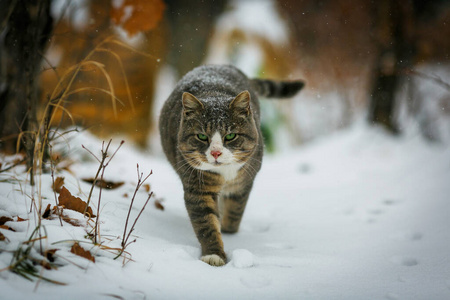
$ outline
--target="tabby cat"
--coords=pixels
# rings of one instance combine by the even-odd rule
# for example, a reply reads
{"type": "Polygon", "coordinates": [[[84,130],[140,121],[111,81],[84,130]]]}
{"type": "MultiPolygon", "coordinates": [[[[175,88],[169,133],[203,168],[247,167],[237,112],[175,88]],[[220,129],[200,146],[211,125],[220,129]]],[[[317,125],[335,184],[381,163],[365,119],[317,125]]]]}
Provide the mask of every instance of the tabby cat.
{"type": "Polygon", "coordinates": [[[168,159],[180,177],[183,185],[185,203],[193,228],[202,248],[202,261],[214,266],[221,266],[227,263],[221,233],[237,233],[255,177],[261,166],[263,151],[263,141],[260,128],[260,110],[257,95],[265,97],[291,97],[304,86],[303,81],[281,82],[257,79],[249,79],[235,67],[223,65],[208,65],[196,68],[185,75],[179,82],[165,103],[160,116],[159,125],[163,149],[168,159]]]}

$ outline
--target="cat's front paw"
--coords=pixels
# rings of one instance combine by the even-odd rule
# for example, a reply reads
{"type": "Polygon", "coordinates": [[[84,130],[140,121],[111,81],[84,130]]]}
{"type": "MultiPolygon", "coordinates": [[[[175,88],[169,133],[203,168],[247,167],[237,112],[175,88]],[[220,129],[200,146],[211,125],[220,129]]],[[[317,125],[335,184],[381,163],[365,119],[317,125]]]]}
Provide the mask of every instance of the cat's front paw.
{"type": "Polygon", "coordinates": [[[212,255],[205,255],[201,257],[201,260],[206,263],[212,266],[221,266],[225,265],[225,260],[215,254],[210,254],[212,255]]]}

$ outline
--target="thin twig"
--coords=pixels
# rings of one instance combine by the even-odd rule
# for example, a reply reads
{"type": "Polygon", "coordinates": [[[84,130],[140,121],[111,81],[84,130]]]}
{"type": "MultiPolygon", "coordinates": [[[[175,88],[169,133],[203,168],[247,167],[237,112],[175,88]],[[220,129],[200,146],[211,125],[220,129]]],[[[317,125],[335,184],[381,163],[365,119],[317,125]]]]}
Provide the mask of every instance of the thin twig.
{"type": "Polygon", "coordinates": [[[55,201],[56,207],[56,211],[59,218],[61,227],[63,227],[63,225],[60,211],[59,211],[57,198],[56,195],[55,186],[54,173],[54,169],[57,167],[53,165],[53,160],[52,158],[53,154],[52,150],[52,146],[50,146],[50,156],[51,172],[51,176],[52,180],[53,190],[55,201]]]}
{"type": "Polygon", "coordinates": [[[153,192],[151,192],[148,196],[148,197],[144,205],[140,211],[133,224],[128,234],[126,239],[125,240],[125,246],[128,246],[127,242],[131,234],[134,229],[137,222],[145,208],[153,194],[153,192]]]}
{"type": "Polygon", "coordinates": [[[152,175],[152,170],[144,179],[143,177],[143,173],[139,173],[139,164],[137,164],[137,171],[138,181],[132,198],[130,203],[126,220],[124,228],[124,231],[121,244],[122,248],[118,254],[114,259],[118,258],[119,257],[124,253],[127,246],[132,243],[136,241],[136,240],[129,242],[128,241],[132,232],[133,232],[136,224],[141,215],[148,203],[153,194],[153,191],[149,194],[147,199],[140,211],[138,215],[135,219],[128,233],[127,234],[127,229],[130,215],[136,195],[138,191],[147,179],[152,175]]]}
{"type": "Polygon", "coordinates": [[[83,145],[82,144],[82,148],[89,152],[97,161],[101,164],[100,158],[99,160],[95,154],[94,154],[87,148],[83,145]]]}
{"type": "Polygon", "coordinates": [[[138,191],[142,185],[148,178],[152,173],[152,170],[142,181],[143,173],[139,173],[139,164],[137,164],[138,181],[136,187],[136,188],[132,197],[128,212],[125,225],[124,227],[124,231],[122,243],[122,247],[124,247],[126,243],[125,244],[125,240],[127,229],[128,223],[131,211],[136,195],[138,191]]]}
{"type": "Polygon", "coordinates": [[[450,91],[450,84],[444,81],[440,78],[436,76],[427,75],[427,74],[411,69],[406,69],[405,68],[404,73],[408,75],[410,74],[430,80],[440,85],[446,89],[450,91]]]}
{"type": "Polygon", "coordinates": [[[26,161],[26,158],[24,158],[16,162],[10,166],[6,168],[0,170],[0,173],[3,172],[7,171],[21,164],[26,161]]]}
{"type": "MultiPolygon", "coordinates": [[[[99,227],[98,222],[98,221],[100,217],[100,208],[102,192],[103,188],[103,184],[101,184],[99,194],[97,208],[97,216],[95,221],[94,230],[94,244],[97,244],[97,236],[98,236],[100,241],[99,227]]],[[[107,145],[106,150],[103,149],[104,145],[103,141],[102,148],[102,164],[101,162],[102,170],[100,180],[102,182],[104,182],[104,174],[106,167],[110,161],[110,160],[105,164],[103,166],[103,162],[107,157],[107,152],[112,141],[113,140],[110,140],[107,145]]],[[[94,185],[95,183],[95,179],[93,184],[94,185]]]]}
{"type": "MultiPolygon", "coordinates": [[[[109,158],[107,161],[108,155],[108,151],[112,141],[111,138],[105,148],[105,144],[104,140],[102,144],[101,155],[101,159],[97,158],[91,151],[82,145],[82,148],[89,152],[99,163],[99,167],[93,181],[87,201],[84,213],[85,215],[89,206],[94,188],[98,180],[100,174],[100,181],[104,183],[104,173],[106,168],[114,157],[125,141],[123,139],[117,148],[109,158]]],[[[95,221],[94,230],[94,242],[96,245],[98,240],[100,240],[99,219],[100,212],[101,200],[103,185],[100,185],[100,189],[99,194],[97,208],[97,216],[95,221]]]]}
{"type": "MultiPolygon", "coordinates": [[[[89,194],[84,212],[84,215],[86,215],[87,210],[89,206],[92,194],[99,175],[103,167],[103,163],[106,158],[106,156],[103,152],[103,145],[102,148],[102,158],[101,160],[96,157],[91,151],[82,145],[82,148],[88,151],[99,163],[99,167],[93,181],[89,194]]],[[[104,141],[103,144],[104,146],[104,141]]]]}

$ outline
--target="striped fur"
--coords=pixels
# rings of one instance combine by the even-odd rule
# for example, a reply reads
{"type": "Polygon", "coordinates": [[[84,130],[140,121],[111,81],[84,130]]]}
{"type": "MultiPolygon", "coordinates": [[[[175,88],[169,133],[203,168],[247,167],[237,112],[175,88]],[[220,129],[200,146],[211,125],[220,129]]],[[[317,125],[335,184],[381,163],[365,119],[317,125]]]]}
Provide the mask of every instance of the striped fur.
{"type": "Polygon", "coordinates": [[[256,91],[261,97],[274,98],[288,98],[293,96],[304,87],[304,81],[276,81],[264,79],[252,79],[251,82],[256,91]]]}
{"type": "Polygon", "coordinates": [[[202,247],[202,261],[214,266],[220,266],[226,263],[226,256],[222,239],[222,232],[233,233],[238,231],[255,176],[260,169],[263,153],[263,144],[260,126],[260,113],[257,95],[274,96],[284,96],[292,95],[301,88],[299,82],[290,84],[280,82],[276,83],[265,80],[250,80],[236,68],[229,66],[204,66],[195,69],[182,78],[165,103],[160,116],[160,132],[163,149],[171,164],[179,175],[183,185],[185,204],[195,233],[202,247]],[[212,156],[213,152],[220,152],[220,156],[212,156]]]}

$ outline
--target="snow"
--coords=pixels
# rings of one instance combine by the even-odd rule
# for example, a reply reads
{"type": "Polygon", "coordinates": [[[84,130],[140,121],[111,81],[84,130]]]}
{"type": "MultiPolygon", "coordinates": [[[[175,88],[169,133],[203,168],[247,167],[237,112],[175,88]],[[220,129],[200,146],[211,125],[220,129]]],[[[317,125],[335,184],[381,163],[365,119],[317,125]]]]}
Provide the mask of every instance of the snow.
{"type": "Polygon", "coordinates": [[[232,9],[221,16],[220,17],[217,22],[217,30],[227,32],[237,29],[247,32],[251,32],[260,36],[264,36],[275,43],[282,44],[286,44],[289,39],[286,28],[287,26],[285,21],[276,13],[277,9],[275,1],[270,0],[256,1],[244,1],[232,0],[231,5],[232,9]]]}
{"type": "Polygon", "coordinates": [[[232,64],[237,67],[249,77],[257,76],[261,70],[261,65],[264,58],[264,51],[261,44],[261,38],[275,45],[286,46],[289,44],[289,32],[288,25],[278,11],[275,1],[271,0],[249,1],[240,1],[234,0],[230,2],[230,8],[217,19],[215,26],[214,34],[208,46],[208,52],[204,62],[206,64],[232,64]],[[231,36],[234,31],[242,32],[246,38],[235,41],[231,36]]]}
{"type": "MultiPolygon", "coordinates": [[[[113,298],[134,299],[282,299],[450,299],[450,183],[450,147],[446,144],[428,143],[415,133],[393,138],[379,129],[358,124],[349,129],[277,155],[265,157],[262,170],[257,177],[239,232],[233,235],[224,235],[224,242],[229,261],[224,267],[212,267],[200,261],[200,250],[184,207],[181,183],[167,161],[160,156],[139,152],[124,144],[106,170],[105,177],[109,180],[123,180],[126,184],[115,190],[103,190],[100,220],[101,240],[105,246],[119,247],[130,199],[137,180],[136,162],[144,173],[154,170],[149,180],[156,197],[163,198],[164,212],[149,205],[137,223],[132,239],[137,240],[126,249],[133,259],[122,267],[122,259],[113,260],[114,254],[94,246],[85,238],[86,228],[70,226],[66,222],[62,228],[57,218],[43,221],[48,238],[43,240],[44,247],[57,248],[58,270],[43,270],[42,275],[67,284],[62,286],[40,281],[38,285],[7,271],[0,272],[0,287],[2,299],[109,299],[113,298]],[[69,252],[72,242],[67,240],[79,240],[81,245],[96,255],[96,264],[69,252]]],[[[18,231],[1,230],[10,243],[0,242],[1,249],[15,250],[20,242],[28,238],[35,226],[34,216],[29,212],[31,188],[22,181],[27,177],[21,167],[0,175],[0,215],[25,218],[31,221],[5,223],[18,231]]],[[[84,132],[75,134],[70,141],[69,155],[79,161],[71,168],[73,175],[65,171],[56,175],[65,177],[66,187],[77,196],[85,200],[91,186],[79,179],[95,175],[97,165],[81,147],[81,143],[97,154],[102,142],[84,132]]],[[[55,204],[49,174],[41,176],[43,205],[55,204]]],[[[139,191],[129,219],[133,221],[147,197],[144,191],[139,191]]],[[[0,255],[0,270],[11,263],[11,253],[3,251],[0,255]]],[[[81,214],[71,211],[71,217],[82,220],[81,214]]],[[[96,209],[98,189],[92,198],[96,209]]]]}
{"type": "Polygon", "coordinates": [[[51,11],[52,17],[56,20],[60,19],[62,15],[66,20],[70,20],[71,24],[76,30],[81,31],[85,30],[90,23],[89,3],[85,0],[57,0],[51,2],[51,11]]]}
{"type": "Polygon", "coordinates": [[[245,249],[235,249],[232,254],[232,258],[231,262],[232,262],[234,267],[239,268],[248,268],[254,266],[253,258],[253,254],[249,251],[245,249]]]}

